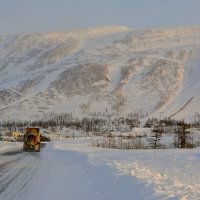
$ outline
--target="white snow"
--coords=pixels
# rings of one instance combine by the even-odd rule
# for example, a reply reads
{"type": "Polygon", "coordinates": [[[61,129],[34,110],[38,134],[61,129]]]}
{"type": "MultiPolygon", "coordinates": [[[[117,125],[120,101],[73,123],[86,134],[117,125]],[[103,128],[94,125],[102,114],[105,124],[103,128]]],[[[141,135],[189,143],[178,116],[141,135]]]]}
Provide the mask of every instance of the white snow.
{"type": "MultiPolygon", "coordinates": [[[[85,142],[81,140],[79,141],[76,140],[63,143],[54,144],[55,148],[60,149],[71,150],[83,153],[87,155],[89,159],[89,161],[95,165],[107,165],[118,171],[118,175],[123,176],[128,176],[132,177],[135,182],[134,184],[139,182],[143,189],[143,199],[177,199],[181,200],[185,199],[191,200],[195,200],[200,198],[200,177],[199,173],[200,159],[200,148],[192,149],[188,149],[180,150],[175,149],[171,150],[128,150],[124,151],[120,150],[103,149],[91,147],[90,148],[85,140],[85,142]]],[[[137,197],[137,194],[135,194],[134,199],[141,199],[141,196],[137,197]]]]}
{"type": "Polygon", "coordinates": [[[111,200],[132,199],[135,197],[142,200],[144,196],[153,192],[152,187],[143,187],[144,185],[138,182],[134,178],[127,176],[122,176],[113,168],[103,163],[91,163],[86,155],[80,152],[78,152],[55,148],[54,146],[61,144],[59,143],[53,143],[55,144],[48,143],[43,151],[39,153],[21,153],[10,155],[0,154],[1,161],[0,166],[0,199],[7,200],[13,199],[18,200],[63,200],[67,199],[80,200],[92,200],[96,199],[98,200],[107,199],[111,200]]]}
{"type": "Polygon", "coordinates": [[[96,199],[100,200],[104,199],[115,200],[127,200],[131,199],[138,200],[195,200],[200,199],[200,176],[199,172],[200,160],[200,148],[193,149],[155,150],[118,150],[106,149],[91,147],[91,138],[80,138],[78,139],[42,144],[45,145],[40,153],[24,153],[20,151],[22,144],[14,144],[16,143],[6,144],[0,143],[0,199],[5,200],[15,199],[16,200],[63,200],[67,199],[80,200],[92,200],[96,199]],[[9,146],[12,146],[12,151],[9,146]]]}
{"type": "Polygon", "coordinates": [[[5,152],[12,151],[16,151],[21,149],[22,147],[22,143],[16,142],[1,141],[0,142],[0,153],[5,152]]]}
{"type": "Polygon", "coordinates": [[[185,67],[185,71],[183,79],[183,83],[182,87],[177,96],[174,97],[172,101],[165,105],[165,107],[160,111],[165,114],[164,115],[168,117],[174,114],[175,114],[174,118],[182,119],[180,118],[184,119],[186,115],[188,120],[189,118],[191,122],[192,121],[194,120],[194,113],[190,110],[194,110],[198,111],[200,106],[199,99],[200,99],[199,92],[200,78],[199,80],[200,72],[200,62],[199,60],[195,60],[187,63],[186,63],[185,67]]]}

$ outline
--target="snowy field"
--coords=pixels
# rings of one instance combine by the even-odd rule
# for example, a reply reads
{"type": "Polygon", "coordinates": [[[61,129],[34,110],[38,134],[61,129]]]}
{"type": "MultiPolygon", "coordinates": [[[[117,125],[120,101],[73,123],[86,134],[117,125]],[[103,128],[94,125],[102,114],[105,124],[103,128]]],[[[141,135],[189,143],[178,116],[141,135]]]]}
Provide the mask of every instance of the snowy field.
{"type": "Polygon", "coordinates": [[[65,141],[48,143],[44,144],[40,153],[27,153],[21,152],[22,144],[18,143],[10,143],[8,144],[0,143],[0,200],[63,200],[67,199],[72,200],[134,200],[155,200],[159,199],[166,200],[195,200],[200,199],[200,176],[199,172],[200,162],[200,148],[182,150],[178,149],[170,150],[117,150],[97,148],[90,146],[90,139],[76,139],[65,141]]]}

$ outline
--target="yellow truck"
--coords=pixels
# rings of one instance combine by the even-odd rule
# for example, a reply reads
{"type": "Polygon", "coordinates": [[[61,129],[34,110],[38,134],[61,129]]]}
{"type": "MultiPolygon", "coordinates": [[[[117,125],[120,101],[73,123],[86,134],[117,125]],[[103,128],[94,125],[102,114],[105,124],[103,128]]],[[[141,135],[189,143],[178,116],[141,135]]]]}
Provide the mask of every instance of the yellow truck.
{"type": "Polygon", "coordinates": [[[28,128],[30,127],[26,128],[26,131],[24,136],[24,140],[23,151],[38,151],[39,153],[40,149],[40,132],[39,128],[28,128]]]}

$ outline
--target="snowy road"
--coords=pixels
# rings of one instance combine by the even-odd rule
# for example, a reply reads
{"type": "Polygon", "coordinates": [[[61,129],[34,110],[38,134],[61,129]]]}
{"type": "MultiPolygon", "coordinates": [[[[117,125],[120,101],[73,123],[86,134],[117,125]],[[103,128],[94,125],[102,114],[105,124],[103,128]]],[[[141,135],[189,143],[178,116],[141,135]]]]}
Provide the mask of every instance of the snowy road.
{"type": "Polygon", "coordinates": [[[193,149],[151,150],[126,150],[128,151],[109,149],[95,148],[91,146],[88,139],[81,139],[71,140],[60,142],[54,142],[45,144],[40,153],[25,153],[21,151],[21,146],[16,143],[14,150],[9,146],[0,144],[0,200],[81,200],[176,200],[195,200],[200,199],[200,175],[199,171],[200,165],[200,148],[193,149]]]}
{"type": "MultiPolygon", "coordinates": [[[[41,149],[43,150],[39,153],[25,153],[20,150],[12,152],[0,154],[0,200],[66,200],[64,199],[73,200],[103,200],[140,199],[144,199],[144,196],[148,196],[148,194],[144,193],[142,184],[137,182],[133,177],[127,176],[117,176],[117,172],[107,165],[101,164],[96,165],[91,163],[86,155],[78,152],[55,149],[53,143],[49,143],[41,149]]],[[[145,198],[149,200],[153,198],[145,198]]]]}

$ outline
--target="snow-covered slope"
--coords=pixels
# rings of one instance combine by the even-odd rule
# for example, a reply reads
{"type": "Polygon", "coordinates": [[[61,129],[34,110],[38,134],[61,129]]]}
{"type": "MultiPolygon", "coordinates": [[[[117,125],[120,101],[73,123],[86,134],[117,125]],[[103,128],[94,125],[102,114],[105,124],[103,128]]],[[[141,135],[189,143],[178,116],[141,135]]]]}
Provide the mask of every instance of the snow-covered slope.
{"type": "Polygon", "coordinates": [[[200,103],[199,82],[200,70],[199,66],[200,62],[200,27],[181,27],[165,29],[134,30],[124,27],[111,26],[91,29],[59,33],[51,33],[20,35],[0,36],[0,112],[1,118],[25,118],[51,112],[72,112],[77,115],[88,115],[97,112],[114,115],[126,115],[129,113],[147,113],[153,116],[172,116],[178,118],[190,118],[194,116],[194,113],[199,111],[200,103]]]}

